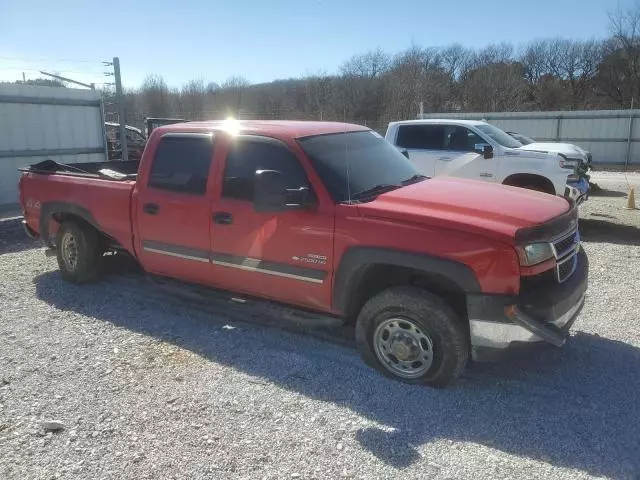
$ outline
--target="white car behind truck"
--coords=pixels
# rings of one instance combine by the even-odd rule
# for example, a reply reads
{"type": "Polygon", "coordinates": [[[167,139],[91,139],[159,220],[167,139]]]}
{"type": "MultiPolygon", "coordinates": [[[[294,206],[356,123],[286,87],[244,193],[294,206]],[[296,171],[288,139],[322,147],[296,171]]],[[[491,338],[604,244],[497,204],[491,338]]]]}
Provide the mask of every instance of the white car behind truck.
{"type": "Polygon", "coordinates": [[[570,191],[567,187],[568,176],[575,172],[578,163],[557,152],[540,152],[521,149],[522,145],[507,133],[492,125],[482,121],[443,119],[423,119],[391,122],[388,126],[385,138],[404,153],[425,175],[432,177],[444,175],[474,179],[532,189],[555,195],[565,196],[570,191]]]}

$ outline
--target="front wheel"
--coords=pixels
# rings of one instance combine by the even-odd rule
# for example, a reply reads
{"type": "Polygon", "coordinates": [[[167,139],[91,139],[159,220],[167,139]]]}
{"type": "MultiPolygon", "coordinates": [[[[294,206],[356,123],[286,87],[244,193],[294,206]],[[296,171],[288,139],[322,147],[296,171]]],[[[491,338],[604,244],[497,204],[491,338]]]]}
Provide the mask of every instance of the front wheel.
{"type": "Polygon", "coordinates": [[[358,348],[365,363],[387,376],[406,383],[429,385],[433,387],[443,387],[455,381],[463,371],[467,363],[469,346],[468,336],[460,321],[448,305],[438,297],[418,288],[410,287],[394,287],[380,293],[369,300],[359,314],[356,326],[356,339],[358,348]]]}
{"type": "Polygon", "coordinates": [[[99,245],[97,232],[90,226],[71,220],[62,223],[59,228],[56,237],[57,260],[62,277],[67,281],[78,284],[85,283],[95,278],[98,272],[99,256],[99,245]]]}

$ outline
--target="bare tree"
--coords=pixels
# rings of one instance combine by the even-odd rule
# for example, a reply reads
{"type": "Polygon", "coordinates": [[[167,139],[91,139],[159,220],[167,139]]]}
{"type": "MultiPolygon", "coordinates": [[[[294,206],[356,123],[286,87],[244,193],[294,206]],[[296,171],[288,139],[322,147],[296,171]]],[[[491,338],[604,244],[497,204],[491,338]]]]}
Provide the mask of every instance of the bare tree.
{"type": "Polygon", "coordinates": [[[221,106],[227,111],[229,115],[233,115],[236,119],[239,117],[242,104],[243,93],[250,84],[244,77],[238,76],[234,76],[228,78],[221,86],[218,94],[220,98],[221,106]]]}
{"type": "Polygon", "coordinates": [[[459,44],[454,44],[442,50],[440,55],[441,57],[442,68],[446,71],[453,81],[459,79],[463,72],[467,70],[473,58],[473,51],[464,47],[459,44]]]}
{"type": "Polygon", "coordinates": [[[162,77],[158,75],[150,75],[145,78],[141,88],[142,105],[147,115],[151,116],[163,117],[168,116],[172,108],[169,90],[166,83],[162,77]]]}
{"type": "Polygon", "coordinates": [[[389,69],[391,62],[389,55],[379,49],[368,52],[364,54],[353,56],[351,59],[344,63],[341,69],[343,74],[347,76],[354,76],[372,79],[380,76],[389,69]]]}
{"type": "Polygon", "coordinates": [[[620,9],[610,14],[610,28],[611,37],[602,47],[602,60],[599,64],[595,82],[599,91],[610,98],[620,107],[628,107],[632,99],[638,102],[640,95],[640,4],[636,3],[634,7],[626,9],[620,9]]]}
{"type": "Polygon", "coordinates": [[[517,111],[523,103],[526,93],[526,85],[523,65],[517,62],[503,62],[484,65],[465,73],[462,79],[461,86],[463,102],[463,107],[468,111],[477,111],[481,112],[494,111],[517,111]]]}
{"type": "Polygon", "coordinates": [[[203,117],[203,112],[207,90],[202,80],[192,80],[183,86],[179,95],[180,108],[179,108],[181,115],[190,120],[201,120],[203,117]]]}

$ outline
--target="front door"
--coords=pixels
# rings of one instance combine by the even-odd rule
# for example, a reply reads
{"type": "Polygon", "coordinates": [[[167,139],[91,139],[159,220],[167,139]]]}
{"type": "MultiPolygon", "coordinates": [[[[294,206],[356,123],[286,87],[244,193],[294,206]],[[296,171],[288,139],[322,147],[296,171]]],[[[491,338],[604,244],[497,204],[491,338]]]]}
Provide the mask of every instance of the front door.
{"type": "Polygon", "coordinates": [[[447,175],[491,182],[495,181],[495,159],[484,159],[483,155],[476,148],[487,143],[484,139],[467,127],[454,125],[446,125],[445,130],[444,148],[435,165],[436,176],[447,175]]]}
{"type": "Polygon", "coordinates": [[[133,202],[135,218],[134,222],[137,226],[136,247],[141,263],[148,272],[203,283],[212,283],[212,268],[209,257],[210,242],[211,206],[208,183],[213,154],[213,142],[211,134],[176,134],[166,134],[159,140],[154,153],[150,172],[147,177],[139,178],[133,202]]]}
{"type": "Polygon", "coordinates": [[[436,166],[439,158],[442,157],[445,131],[444,126],[431,124],[406,124],[404,125],[399,125],[396,140],[396,145],[401,149],[407,151],[409,159],[418,169],[423,174],[430,177],[437,175],[436,166]]]}
{"type": "Polygon", "coordinates": [[[285,143],[269,138],[252,136],[239,136],[231,140],[226,158],[220,199],[214,205],[212,231],[212,261],[214,265],[214,274],[221,287],[313,308],[326,308],[330,307],[331,276],[334,222],[334,206],[316,204],[305,209],[291,210],[275,213],[257,212],[253,206],[253,192],[255,170],[277,170],[281,172],[289,189],[296,189],[309,186],[306,173],[298,159],[285,143]]]}

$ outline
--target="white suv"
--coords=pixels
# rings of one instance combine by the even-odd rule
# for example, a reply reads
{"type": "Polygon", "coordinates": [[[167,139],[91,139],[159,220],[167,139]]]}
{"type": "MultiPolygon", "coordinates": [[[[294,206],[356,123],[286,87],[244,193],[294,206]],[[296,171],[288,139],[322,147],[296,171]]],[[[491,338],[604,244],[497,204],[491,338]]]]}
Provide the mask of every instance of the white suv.
{"type": "Polygon", "coordinates": [[[568,177],[575,171],[578,162],[569,159],[561,153],[528,151],[521,148],[521,144],[511,136],[497,127],[482,121],[438,119],[423,119],[393,122],[388,125],[385,138],[404,153],[424,174],[431,177],[445,175],[475,179],[532,189],[555,195],[565,195],[568,177]]]}

